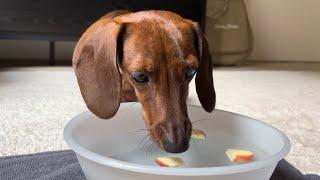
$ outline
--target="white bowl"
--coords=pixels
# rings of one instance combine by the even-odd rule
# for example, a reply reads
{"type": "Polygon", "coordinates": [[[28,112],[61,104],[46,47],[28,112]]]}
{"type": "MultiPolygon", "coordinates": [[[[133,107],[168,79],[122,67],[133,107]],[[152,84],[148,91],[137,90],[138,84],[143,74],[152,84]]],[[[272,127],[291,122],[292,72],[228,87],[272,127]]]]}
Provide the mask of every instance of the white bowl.
{"type": "Polygon", "coordinates": [[[277,129],[257,120],[240,115],[220,110],[216,110],[212,113],[207,113],[200,107],[188,105],[188,112],[191,121],[202,120],[197,122],[193,123],[193,127],[205,131],[207,136],[206,140],[192,140],[189,149],[185,153],[177,154],[169,154],[161,151],[149,142],[144,143],[143,139],[147,132],[138,130],[145,127],[144,122],[141,116],[141,107],[139,103],[122,103],[116,116],[108,120],[101,120],[89,112],[82,113],[71,120],[64,129],[64,136],[66,141],[72,150],[76,152],[79,162],[84,173],[89,180],[102,180],[109,179],[113,180],[124,179],[155,180],[182,179],[186,179],[235,180],[268,180],[271,176],[278,162],[288,154],[290,147],[290,143],[287,137],[277,129]],[[253,151],[255,157],[254,161],[244,164],[236,164],[229,161],[225,154],[225,150],[229,148],[240,149],[245,149],[253,151]],[[158,167],[154,160],[158,156],[176,156],[182,158],[185,162],[183,166],[175,168],[158,167]]]}

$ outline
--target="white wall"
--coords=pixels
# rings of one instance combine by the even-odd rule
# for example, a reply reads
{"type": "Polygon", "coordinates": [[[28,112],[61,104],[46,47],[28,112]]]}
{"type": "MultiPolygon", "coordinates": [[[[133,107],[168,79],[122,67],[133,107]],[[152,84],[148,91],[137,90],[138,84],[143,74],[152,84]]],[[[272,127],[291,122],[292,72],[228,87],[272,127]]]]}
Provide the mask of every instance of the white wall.
{"type": "MultiPolygon", "coordinates": [[[[254,60],[275,61],[316,61],[320,62],[320,0],[246,0],[246,1],[255,39],[255,44],[254,51],[250,59],[254,60]]],[[[0,58],[27,58],[42,59],[49,56],[49,42],[0,40],[0,58]]],[[[57,59],[70,59],[75,42],[57,42],[56,55],[57,59]]]]}
{"type": "Polygon", "coordinates": [[[258,60],[283,61],[316,61],[320,62],[320,0],[246,0],[250,19],[254,33],[255,41],[254,51],[250,59],[258,60]]]}

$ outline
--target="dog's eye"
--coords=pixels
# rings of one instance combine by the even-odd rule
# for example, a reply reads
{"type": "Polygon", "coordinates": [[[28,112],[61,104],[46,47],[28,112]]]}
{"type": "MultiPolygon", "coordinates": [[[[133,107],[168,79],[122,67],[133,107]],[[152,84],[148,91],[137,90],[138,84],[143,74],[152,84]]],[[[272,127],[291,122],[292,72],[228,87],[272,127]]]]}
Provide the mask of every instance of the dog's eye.
{"type": "Polygon", "coordinates": [[[142,84],[143,83],[147,83],[149,80],[148,76],[146,74],[139,72],[134,72],[132,73],[131,74],[132,78],[138,83],[142,84]]]}
{"type": "Polygon", "coordinates": [[[186,80],[190,80],[194,75],[196,72],[196,70],[195,69],[187,68],[185,70],[185,78],[186,80]]]}

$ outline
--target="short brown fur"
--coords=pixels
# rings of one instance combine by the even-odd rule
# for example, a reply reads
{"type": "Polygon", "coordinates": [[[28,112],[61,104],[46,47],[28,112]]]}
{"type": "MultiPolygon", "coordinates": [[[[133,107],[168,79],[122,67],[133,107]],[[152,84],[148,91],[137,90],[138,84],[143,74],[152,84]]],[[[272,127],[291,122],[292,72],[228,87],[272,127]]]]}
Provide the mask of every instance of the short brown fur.
{"type": "Polygon", "coordinates": [[[133,13],[126,11],[116,11],[108,14],[89,27],[87,31],[83,34],[76,47],[73,56],[73,64],[82,95],[89,109],[98,116],[105,119],[110,118],[117,112],[120,102],[139,101],[143,108],[143,115],[150,135],[155,143],[161,148],[169,152],[183,152],[188,148],[191,131],[191,124],[188,116],[186,102],[190,80],[185,78],[184,73],[187,68],[197,69],[196,82],[196,88],[200,102],[206,111],[211,112],[215,105],[215,95],[212,77],[212,62],[206,41],[203,36],[197,23],[184,19],[175,13],[164,11],[144,11],[133,13]],[[141,85],[134,81],[131,75],[132,72],[142,72],[148,75],[149,83],[141,85]]]}

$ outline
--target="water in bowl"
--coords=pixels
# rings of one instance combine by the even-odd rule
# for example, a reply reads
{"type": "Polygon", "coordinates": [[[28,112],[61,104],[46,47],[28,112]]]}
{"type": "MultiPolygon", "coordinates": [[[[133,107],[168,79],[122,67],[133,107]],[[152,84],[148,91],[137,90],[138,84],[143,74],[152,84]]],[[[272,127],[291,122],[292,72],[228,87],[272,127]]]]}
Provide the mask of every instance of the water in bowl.
{"type": "Polygon", "coordinates": [[[184,163],[181,167],[216,167],[232,165],[236,164],[230,161],[225,154],[225,150],[229,148],[251,150],[254,154],[254,160],[260,160],[267,156],[267,153],[251,144],[240,139],[230,134],[226,133],[222,131],[216,131],[214,132],[206,132],[207,138],[205,139],[191,139],[189,148],[186,152],[177,154],[167,153],[157,147],[147,136],[145,132],[129,133],[120,137],[116,140],[119,142],[126,142],[130,138],[132,148],[129,148],[129,150],[113,153],[110,157],[119,160],[134,163],[145,165],[158,166],[155,162],[156,157],[178,157],[182,159],[184,163]]]}

